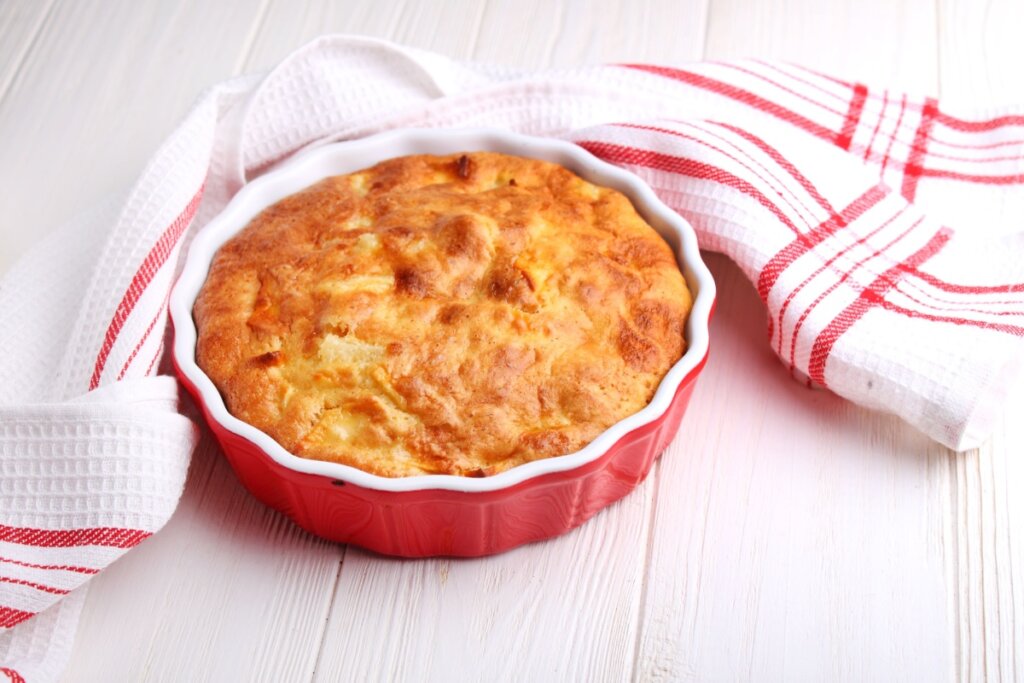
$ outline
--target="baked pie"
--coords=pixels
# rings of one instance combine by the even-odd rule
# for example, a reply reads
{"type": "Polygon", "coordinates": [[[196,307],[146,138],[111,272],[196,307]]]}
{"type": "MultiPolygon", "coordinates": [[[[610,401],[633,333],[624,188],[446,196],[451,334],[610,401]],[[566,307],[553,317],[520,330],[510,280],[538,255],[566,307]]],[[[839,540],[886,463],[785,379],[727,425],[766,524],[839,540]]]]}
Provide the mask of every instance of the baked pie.
{"type": "Polygon", "coordinates": [[[198,335],[195,360],[216,385],[231,413],[265,432],[296,456],[342,463],[388,478],[434,474],[488,476],[528,461],[576,452],[613,424],[647,406],[663,377],[685,351],[684,326],[693,301],[670,248],[621,192],[588,183],[558,164],[489,152],[468,152],[445,156],[417,155],[392,159],[355,173],[327,178],[268,207],[218,251],[193,309],[198,335]]]}

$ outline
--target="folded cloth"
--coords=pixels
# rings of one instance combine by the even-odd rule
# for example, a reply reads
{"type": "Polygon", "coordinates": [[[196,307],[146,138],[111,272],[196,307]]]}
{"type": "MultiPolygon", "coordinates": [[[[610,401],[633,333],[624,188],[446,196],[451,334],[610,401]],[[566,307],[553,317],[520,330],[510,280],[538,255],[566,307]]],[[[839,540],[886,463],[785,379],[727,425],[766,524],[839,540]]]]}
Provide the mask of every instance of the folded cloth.
{"type": "Polygon", "coordinates": [[[767,307],[769,344],[794,375],[865,406],[893,412],[947,447],[974,447],[988,434],[1024,349],[1024,188],[1024,109],[965,116],[935,102],[846,82],[791,65],[751,61],[670,67],[618,64],[527,73],[451,61],[438,55],[364,38],[332,36],[305,45],[264,76],[235,79],[209,89],[154,156],[115,214],[102,210],[61,232],[23,260],[0,284],[5,355],[0,360],[0,667],[12,680],[56,677],[67,657],[81,598],[61,599],[167,522],[180,494],[197,430],[178,412],[174,380],[157,375],[164,349],[167,298],[184,243],[219,211],[245,182],[299,149],[399,127],[494,126],[569,140],[642,176],[666,202],[694,224],[703,248],[727,253],[745,271],[767,307]]]}

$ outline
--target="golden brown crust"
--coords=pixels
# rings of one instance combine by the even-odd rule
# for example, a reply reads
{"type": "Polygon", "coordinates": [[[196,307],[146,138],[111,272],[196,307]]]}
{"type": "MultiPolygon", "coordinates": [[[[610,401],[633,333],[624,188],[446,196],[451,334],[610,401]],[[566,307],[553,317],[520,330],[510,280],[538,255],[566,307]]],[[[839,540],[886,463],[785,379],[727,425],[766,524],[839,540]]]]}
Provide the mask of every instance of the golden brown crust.
{"type": "Polygon", "coordinates": [[[197,361],[220,390],[231,413],[268,433],[298,456],[345,463],[386,477],[436,473],[484,477],[523,462],[575,452],[611,425],[647,405],[662,377],[684,352],[683,328],[692,300],[670,249],[620,193],[589,184],[558,165],[492,153],[443,156],[413,156],[390,160],[359,173],[327,179],[266,209],[217,253],[194,310],[198,330],[197,361]]]}

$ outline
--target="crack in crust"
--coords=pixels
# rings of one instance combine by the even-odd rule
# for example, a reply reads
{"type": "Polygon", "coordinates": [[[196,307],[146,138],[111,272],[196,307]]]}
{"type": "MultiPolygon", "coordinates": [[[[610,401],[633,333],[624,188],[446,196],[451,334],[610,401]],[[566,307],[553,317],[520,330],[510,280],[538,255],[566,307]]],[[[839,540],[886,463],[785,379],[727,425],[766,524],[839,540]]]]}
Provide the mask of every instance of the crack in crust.
{"type": "Polygon", "coordinates": [[[296,455],[348,464],[386,477],[441,473],[475,477],[491,475],[523,462],[575,452],[609,426],[646,406],[661,379],[685,350],[683,330],[692,300],[669,248],[620,193],[589,184],[558,165],[500,154],[467,152],[453,156],[404,156],[351,175],[328,178],[267,208],[217,253],[194,310],[199,334],[196,360],[222,392],[230,412],[263,430],[296,455]]]}

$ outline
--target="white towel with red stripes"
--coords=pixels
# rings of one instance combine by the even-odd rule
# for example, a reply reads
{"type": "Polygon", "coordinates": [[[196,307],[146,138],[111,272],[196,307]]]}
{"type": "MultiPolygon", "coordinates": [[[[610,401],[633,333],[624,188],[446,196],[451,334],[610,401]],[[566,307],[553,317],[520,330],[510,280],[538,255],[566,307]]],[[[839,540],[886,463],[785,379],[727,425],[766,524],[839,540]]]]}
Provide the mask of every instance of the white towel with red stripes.
{"type": "Polygon", "coordinates": [[[768,310],[767,342],[795,376],[868,407],[893,412],[944,445],[963,450],[986,438],[1016,377],[1024,344],[1024,108],[967,115],[931,100],[865,87],[790,65],[750,61],[681,66],[605,65],[530,73],[458,63],[437,55],[364,38],[333,36],[310,42],[266,75],[232,80],[209,89],[153,157],[128,195],[59,232],[15,267],[0,284],[2,355],[0,379],[0,671],[14,681],[56,678],[67,660],[86,581],[123,553],[162,527],[179,499],[197,429],[179,410],[177,388],[163,364],[167,298],[183,246],[250,179],[297,149],[400,127],[494,126],[567,139],[642,176],[666,202],[695,225],[702,247],[730,255],[755,285],[768,310]]]}

